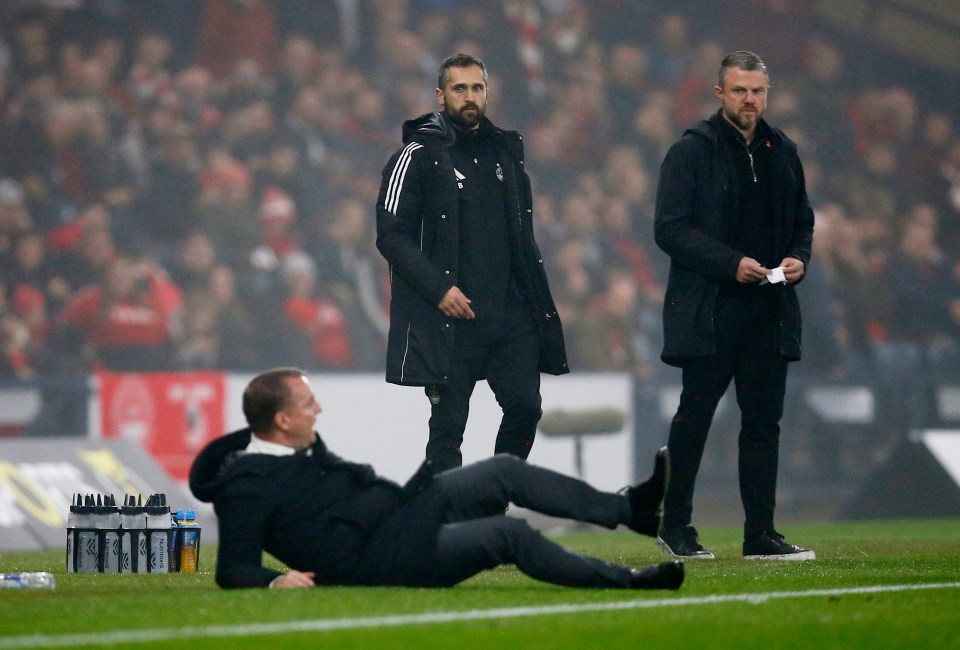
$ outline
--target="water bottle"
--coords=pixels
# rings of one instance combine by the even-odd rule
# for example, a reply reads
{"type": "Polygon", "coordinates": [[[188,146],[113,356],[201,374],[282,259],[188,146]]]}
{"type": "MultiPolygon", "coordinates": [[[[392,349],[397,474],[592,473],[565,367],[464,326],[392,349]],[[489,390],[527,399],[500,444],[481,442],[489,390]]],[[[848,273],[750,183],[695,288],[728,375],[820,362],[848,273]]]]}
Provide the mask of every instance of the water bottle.
{"type": "Polygon", "coordinates": [[[72,500],[68,515],[67,524],[66,557],[66,566],[67,572],[71,573],[76,572],[75,558],[76,538],[77,530],[76,532],[79,509],[82,508],[82,494],[72,495],[72,500]]]}
{"type": "Polygon", "coordinates": [[[55,589],[55,578],[51,573],[45,572],[24,572],[22,573],[6,573],[0,574],[0,589],[6,588],[15,589],[55,589]]]}
{"type": "Polygon", "coordinates": [[[80,573],[98,573],[99,541],[96,526],[96,506],[92,493],[84,496],[84,504],[78,508],[76,521],[77,535],[76,561],[75,570],[80,573]]]}
{"type": "Polygon", "coordinates": [[[148,564],[150,573],[170,573],[170,553],[169,549],[171,532],[169,507],[165,503],[165,495],[155,494],[148,497],[146,508],[146,523],[148,538],[148,564]]]}
{"type": "Polygon", "coordinates": [[[181,537],[182,539],[180,551],[180,571],[187,573],[197,573],[198,567],[200,528],[196,521],[195,511],[189,508],[186,512],[185,518],[181,524],[181,537]]]}
{"type": "Polygon", "coordinates": [[[103,547],[103,554],[102,573],[118,573],[120,569],[120,510],[116,505],[114,495],[106,495],[104,499],[103,507],[99,508],[97,525],[98,531],[104,531],[100,536],[103,547]]]}
{"type": "Polygon", "coordinates": [[[175,514],[171,509],[170,518],[170,523],[171,531],[169,539],[168,551],[169,563],[169,571],[174,572],[179,571],[180,536],[178,531],[180,523],[184,516],[182,510],[178,510],[175,514]]]}
{"type": "Polygon", "coordinates": [[[142,505],[142,496],[135,499],[133,495],[128,495],[121,510],[121,552],[120,573],[146,573],[148,569],[146,508],[142,505]]]}

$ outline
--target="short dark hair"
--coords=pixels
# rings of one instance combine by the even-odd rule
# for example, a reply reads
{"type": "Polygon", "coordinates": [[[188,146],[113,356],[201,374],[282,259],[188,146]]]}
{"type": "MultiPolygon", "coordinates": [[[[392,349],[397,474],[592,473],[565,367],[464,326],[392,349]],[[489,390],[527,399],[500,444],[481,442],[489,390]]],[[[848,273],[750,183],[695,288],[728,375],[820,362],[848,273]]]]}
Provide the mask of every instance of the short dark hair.
{"type": "Polygon", "coordinates": [[[483,77],[485,82],[487,81],[487,71],[485,65],[482,60],[475,56],[463,53],[459,53],[447,57],[441,62],[438,73],[437,87],[442,90],[449,77],[449,68],[453,67],[464,68],[476,65],[480,68],[483,73],[483,77]]]}
{"type": "Polygon", "coordinates": [[[747,71],[762,70],[769,84],[769,76],[766,65],[759,56],[752,52],[748,51],[734,51],[725,56],[720,65],[718,76],[718,85],[723,88],[728,68],[736,68],[747,71]]]}
{"type": "Polygon", "coordinates": [[[254,433],[265,433],[272,427],[275,414],[281,410],[292,396],[292,391],[284,380],[288,378],[299,378],[305,376],[304,370],[294,367],[279,367],[267,371],[260,374],[250,381],[244,391],[242,399],[242,408],[248,424],[254,433]]]}

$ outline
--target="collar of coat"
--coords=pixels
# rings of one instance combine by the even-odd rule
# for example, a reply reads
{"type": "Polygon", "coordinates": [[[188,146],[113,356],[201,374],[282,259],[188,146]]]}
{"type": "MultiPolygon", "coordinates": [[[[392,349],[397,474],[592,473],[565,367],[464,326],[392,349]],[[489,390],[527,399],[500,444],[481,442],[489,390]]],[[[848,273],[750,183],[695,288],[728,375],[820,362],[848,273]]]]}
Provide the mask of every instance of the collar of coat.
{"type": "MultiPolygon", "coordinates": [[[[722,126],[731,126],[723,118],[720,109],[709,118],[702,120],[687,130],[684,134],[694,134],[704,138],[715,145],[718,145],[723,132],[722,126]]],[[[774,144],[787,143],[793,143],[781,130],[770,125],[765,119],[761,118],[757,127],[757,137],[771,140],[774,144]]]]}
{"type": "MultiPolygon", "coordinates": [[[[402,128],[403,143],[405,143],[422,138],[423,135],[438,137],[444,145],[451,146],[456,142],[458,130],[450,118],[442,111],[425,114],[412,120],[405,121],[402,128]]],[[[504,132],[495,125],[485,116],[481,118],[480,129],[490,131],[493,136],[504,132]]]]}

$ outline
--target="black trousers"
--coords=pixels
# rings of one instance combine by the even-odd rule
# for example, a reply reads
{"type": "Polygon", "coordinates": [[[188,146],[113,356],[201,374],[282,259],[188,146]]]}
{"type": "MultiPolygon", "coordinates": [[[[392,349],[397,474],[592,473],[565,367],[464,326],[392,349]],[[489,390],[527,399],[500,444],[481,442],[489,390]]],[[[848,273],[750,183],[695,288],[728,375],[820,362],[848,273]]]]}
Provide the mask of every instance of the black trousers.
{"type": "Polygon", "coordinates": [[[542,412],[541,405],[539,363],[539,336],[530,327],[526,332],[496,345],[464,345],[456,347],[446,383],[435,387],[440,401],[432,405],[429,423],[429,438],[426,448],[426,457],[438,472],[462,465],[461,445],[469,413],[470,399],[477,382],[485,378],[503,412],[493,453],[508,453],[523,459],[529,455],[542,412]]]}
{"type": "Polygon", "coordinates": [[[526,463],[511,454],[500,454],[486,460],[441,473],[434,478],[443,506],[443,523],[438,534],[438,550],[442,582],[447,585],[456,584],[482,571],[504,564],[515,564],[520,571],[533,578],[558,585],[587,588],[627,588],[630,583],[630,568],[625,566],[573,553],[547,539],[521,519],[505,516],[504,511],[510,503],[548,515],[592,523],[611,529],[630,520],[631,508],[626,496],[599,491],[577,479],[526,463]]]}
{"type": "Polygon", "coordinates": [[[738,443],[739,487],[745,515],[744,534],[748,535],[773,528],[780,428],[779,424],[783,411],[787,366],[779,351],[779,298],[776,287],[761,287],[753,291],[720,296],[716,312],[717,352],[714,356],[690,358],[683,366],[680,404],[671,424],[668,445],[671,461],[671,479],[665,502],[664,527],[672,527],[690,524],[692,518],[694,487],[709,429],[718,404],[733,379],[735,383],[737,403],[741,412],[741,426],[738,443]]]}

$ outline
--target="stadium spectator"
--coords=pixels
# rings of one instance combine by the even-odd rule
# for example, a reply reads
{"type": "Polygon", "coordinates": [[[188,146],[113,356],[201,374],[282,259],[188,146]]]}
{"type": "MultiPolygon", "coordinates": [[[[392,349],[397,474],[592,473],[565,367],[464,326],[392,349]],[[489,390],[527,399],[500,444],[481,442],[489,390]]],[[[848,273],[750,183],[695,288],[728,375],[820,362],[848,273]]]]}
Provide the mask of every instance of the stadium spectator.
{"type": "Polygon", "coordinates": [[[839,249],[843,246],[842,230],[847,227],[845,215],[841,206],[834,204],[825,204],[815,211],[816,234],[813,245],[813,261],[807,268],[802,288],[798,295],[804,320],[803,325],[803,345],[804,363],[800,365],[799,371],[832,379],[840,379],[862,369],[862,364],[857,363],[850,348],[850,335],[846,310],[841,298],[841,285],[849,280],[841,276],[837,258],[839,249]]]}
{"type": "Polygon", "coordinates": [[[47,248],[53,255],[54,268],[67,283],[71,292],[75,292],[102,279],[110,262],[115,258],[117,251],[114,237],[111,231],[111,214],[103,204],[96,203],[86,206],[74,221],[51,232],[46,239],[47,248]]]}
{"type": "Polygon", "coordinates": [[[179,247],[176,257],[168,263],[171,280],[185,292],[205,289],[209,286],[212,273],[217,267],[217,252],[210,238],[202,230],[195,230],[187,236],[179,247]]]}
{"type": "Polygon", "coordinates": [[[235,65],[240,61],[249,61],[262,71],[272,71],[277,62],[278,35],[275,3],[262,0],[205,0],[197,28],[196,61],[218,77],[223,77],[236,70],[235,65]]]}
{"type": "Polygon", "coordinates": [[[572,364],[585,371],[621,371],[636,376],[649,374],[656,359],[656,351],[652,355],[648,342],[640,340],[641,333],[638,324],[641,320],[638,288],[630,269],[613,267],[605,273],[605,280],[600,287],[600,293],[593,297],[579,319],[575,320],[576,328],[571,330],[570,341],[572,364]]]}
{"type": "Polygon", "coordinates": [[[608,65],[610,73],[607,89],[609,107],[613,116],[624,116],[632,114],[644,101],[654,86],[649,78],[650,70],[649,57],[644,47],[638,43],[620,43],[611,47],[608,65]]]}
{"type": "Polygon", "coordinates": [[[239,271],[247,267],[250,254],[261,243],[260,230],[255,207],[251,174],[248,168],[234,157],[226,146],[220,145],[211,149],[207,155],[204,167],[199,176],[201,188],[197,210],[198,223],[213,241],[219,257],[233,268],[239,271]]]}
{"type": "Polygon", "coordinates": [[[197,129],[190,123],[180,120],[176,120],[164,126],[157,124],[161,130],[154,132],[153,153],[146,165],[147,186],[140,192],[138,209],[129,236],[145,245],[156,246],[167,255],[198,225],[196,210],[201,191],[200,171],[201,163],[197,129]]]}
{"type": "Polygon", "coordinates": [[[64,352],[77,351],[92,367],[117,371],[156,370],[172,369],[173,363],[173,327],[181,302],[181,291],[166,278],[162,270],[149,260],[119,256],[110,262],[102,282],[85,288],[74,296],[59,315],[59,326],[77,332],[78,339],[73,341],[79,349],[64,352]]]}
{"type": "Polygon", "coordinates": [[[382,366],[389,326],[388,309],[389,280],[374,246],[374,236],[369,222],[367,205],[358,197],[352,196],[339,201],[330,211],[330,216],[320,215],[315,219],[316,237],[309,251],[317,262],[317,274],[323,281],[326,293],[335,299],[349,322],[354,353],[352,368],[373,370],[382,366]]]}
{"type": "Polygon", "coordinates": [[[31,337],[29,327],[17,314],[10,302],[5,284],[0,283],[0,374],[15,377],[20,380],[25,381],[32,379],[35,372],[35,361],[32,357],[35,347],[31,342],[31,337]]]}
{"type": "Polygon", "coordinates": [[[260,338],[272,337],[272,332],[265,333],[258,328],[258,324],[250,309],[239,297],[236,278],[233,271],[227,265],[218,265],[211,271],[207,292],[208,299],[216,308],[216,330],[219,336],[220,342],[218,367],[233,370],[254,370],[262,360],[269,360],[268,356],[261,353],[263,346],[260,338]]]}
{"type": "Polygon", "coordinates": [[[284,193],[293,203],[302,217],[309,218],[318,213],[325,206],[324,182],[320,174],[306,163],[302,147],[296,136],[284,133],[273,137],[267,145],[261,165],[254,172],[254,190],[257,196],[265,197],[267,189],[271,187],[284,193]]]}
{"type": "Polygon", "coordinates": [[[891,289],[893,312],[890,330],[891,337],[903,345],[917,349],[917,355],[929,364],[957,358],[959,351],[956,346],[957,323],[953,316],[954,306],[960,298],[960,291],[955,276],[956,258],[950,259],[938,243],[939,215],[930,204],[917,204],[902,223],[898,246],[887,268],[887,280],[891,289]]]}
{"type": "MultiPolygon", "coordinates": [[[[180,329],[176,338],[176,352],[178,368],[188,370],[201,368],[227,370],[250,370],[257,367],[261,360],[268,358],[258,336],[258,323],[247,308],[238,298],[235,278],[231,269],[224,265],[213,265],[196,275],[185,285],[180,329]]],[[[276,330],[270,334],[276,336],[276,330]]]]}
{"type": "Polygon", "coordinates": [[[43,346],[49,330],[49,314],[58,311],[69,290],[63,278],[56,274],[46,257],[42,238],[37,234],[28,233],[17,240],[14,245],[12,266],[8,269],[2,269],[13,309],[28,327],[32,346],[43,346]]]}
{"type": "Polygon", "coordinates": [[[117,253],[116,241],[111,231],[111,215],[104,205],[98,203],[87,206],[75,221],[55,230],[45,238],[46,246],[51,255],[55,269],[68,284],[69,290],[73,292],[101,280],[109,263],[113,260],[117,253]]]}
{"type": "Polygon", "coordinates": [[[16,241],[21,237],[31,232],[34,226],[33,220],[25,205],[25,194],[21,184],[11,178],[0,178],[0,256],[8,256],[12,254],[16,241]]]}
{"type": "MultiPolygon", "coordinates": [[[[221,358],[221,352],[224,346],[224,340],[217,328],[218,309],[216,305],[208,300],[208,296],[200,292],[192,292],[185,295],[182,307],[182,325],[176,344],[176,368],[185,370],[206,369],[216,369],[226,367],[221,358]]],[[[229,341],[229,345],[239,345],[239,342],[229,341]]]]}
{"type": "Polygon", "coordinates": [[[168,68],[172,53],[171,43],[164,35],[153,31],[146,31],[137,39],[132,62],[127,80],[130,90],[141,106],[148,107],[173,104],[176,100],[174,76],[168,68]]]}
{"type": "Polygon", "coordinates": [[[922,121],[919,136],[907,153],[901,170],[903,175],[902,186],[904,193],[903,199],[908,204],[927,203],[941,215],[940,241],[951,250],[960,252],[960,210],[950,204],[950,180],[945,172],[946,163],[950,155],[950,148],[958,141],[955,124],[947,113],[933,112],[926,115],[922,121]]]}
{"type": "Polygon", "coordinates": [[[287,255],[281,263],[281,272],[286,284],[286,299],[284,305],[284,315],[287,323],[302,335],[311,359],[310,366],[322,369],[346,369],[352,366],[354,352],[346,318],[340,307],[334,299],[319,290],[315,262],[300,250],[287,255]]]}
{"type": "Polygon", "coordinates": [[[261,194],[258,217],[260,244],[269,249],[271,253],[281,260],[288,254],[300,249],[300,239],[297,226],[298,220],[298,210],[297,206],[288,194],[282,190],[273,186],[267,186],[261,194]]]}

